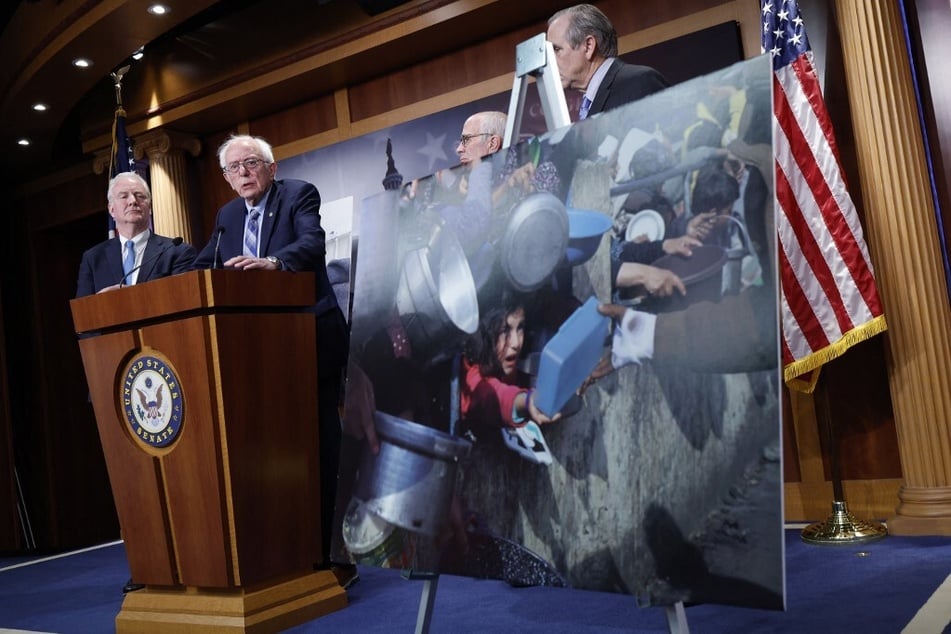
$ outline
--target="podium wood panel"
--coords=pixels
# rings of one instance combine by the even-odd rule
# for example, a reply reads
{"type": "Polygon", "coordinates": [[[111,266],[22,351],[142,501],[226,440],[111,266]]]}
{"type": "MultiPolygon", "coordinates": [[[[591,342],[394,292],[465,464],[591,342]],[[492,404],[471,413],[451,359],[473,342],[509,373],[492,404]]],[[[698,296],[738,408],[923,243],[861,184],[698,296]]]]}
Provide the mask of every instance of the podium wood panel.
{"type": "MultiPolygon", "coordinates": [[[[138,351],[163,351],[174,367],[182,387],[183,403],[183,421],[179,438],[171,450],[156,459],[168,514],[167,520],[172,549],[175,554],[174,568],[180,573],[176,582],[188,586],[225,587],[238,584],[237,572],[231,555],[232,529],[227,510],[227,474],[219,471],[225,460],[225,449],[220,441],[220,428],[223,423],[214,406],[218,389],[213,362],[208,353],[216,344],[208,335],[208,318],[192,317],[145,327],[139,330],[138,351]]],[[[155,583],[146,576],[149,572],[132,570],[133,578],[148,584],[155,583]]]]}
{"type": "MultiPolygon", "coordinates": [[[[217,609],[228,596],[235,600],[227,610],[233,616],[237,604],[240,619],[251,618],[243,599],[301,579],[314,579],[313,567],[321,558],[318,444],[316,319],[304,309],[314,303],[313,275],[305,274],[221,270],[194,272],[75,300],[71,304],[82,355],[133,579],[171,599],[171,612],[199,596],[206,617],[215,620],[225,614],[217,609]],[[125,415],[124,400],[134,396],[126,382],[130,361],[157,358],[178,380],[168,386],[182,410],[177,437],[166,447],[150,446],[137,438],[125,415]]],[[[270,625],[312,617],[345,606],[345,594],[322,581],[311,588],[305,612],[291,606],[301,603],[289,595],[272,605],[270,625]]],[[[134,615],[124,608],[116,624],[157,618],[134,615]]]]}
{"type": "Polygon", "coordinates": [[[135,347],[134,332],[119,332],[79,341],[80,347],[110,482],[131,571],[135,575],[146,574],[152,584],[169,585],[177,583],[174,560],[166,518],[160,474],[156,461],[137,447],[125,431],[116,400],[119,378],[117,374],[129,352],[135,347]],[[129,544],[141,544],[134,548],[129,544]]]}
{"type": "Polygon", "coordinates": [[[315,322],[311,314],[279,315],[239,314],[216,315],[213,324],[217,341],[219,380],[222,387],[223,418],[228,421],[225,441],[227,449],[225,460],[230,476],[238,558],[242,561],[241,583],[255,583],[290,567],[296,562],[306,562],[308,571],[321,559],[320,540],[317,386],[315,322]],[[267,543],[267,557],[262,557],[261,543],[267,543]]]}
{"type": "Polygon", "coordinates": [[[178,275],[131,286],[115,291],[75,299],[70,302],[76,333],[100,332],[123,328],[151,319],[166,320],[191,313],[207,313],[214,310],[259,309],[275,309],[311,306],[316,300],[312,273],[279,273],[279,283],[275,283],[274,272],[269,271],[203,270],[178,275]]]}

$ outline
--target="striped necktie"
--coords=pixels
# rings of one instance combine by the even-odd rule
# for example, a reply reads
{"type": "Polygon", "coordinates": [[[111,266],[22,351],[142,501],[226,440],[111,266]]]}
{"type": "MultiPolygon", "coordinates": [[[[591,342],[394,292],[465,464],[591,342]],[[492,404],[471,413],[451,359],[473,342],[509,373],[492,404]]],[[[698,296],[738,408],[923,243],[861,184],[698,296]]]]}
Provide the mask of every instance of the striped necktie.
{"type": "Polygon", "coordinates": [[[244,255],[248,255],[256,258],[258,254],[258,227],[259,229],[258,218],[260,214],[258,209],[252,208],[249,213],[248,221],[245,233],[244,244],[244,255]]]}
{"type": "Polygon", "coordinates": [[[582,102],[579,111],[579,120],[583,120],[586,119],[590,108],[593,102],[585,95],[582,100],[582,102]]]}

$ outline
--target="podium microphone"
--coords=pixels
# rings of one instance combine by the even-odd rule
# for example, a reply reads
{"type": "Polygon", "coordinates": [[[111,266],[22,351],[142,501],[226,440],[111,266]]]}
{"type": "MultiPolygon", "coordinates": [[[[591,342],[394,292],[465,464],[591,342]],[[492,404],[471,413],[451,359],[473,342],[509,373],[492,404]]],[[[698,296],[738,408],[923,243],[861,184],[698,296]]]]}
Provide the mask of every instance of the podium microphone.
{"type": "Polygon", "coordinates": [[[219,226],[216,231],[217,235],[212,269],[222,268],[220,262],[220,245],[221,237],[225,230],[225,226],[219,226]]]}
{"type": "Polygon", "coordinates": [[[121,278],[119,285],[120,288],[127,286],[127,281],[130,275],[148,264],[153,264],[163,254],[169,249],[180,245],[184,242],[182,237],[175,237],[170,244],[168,244],[151,257],[132,269],[121,278]]]}

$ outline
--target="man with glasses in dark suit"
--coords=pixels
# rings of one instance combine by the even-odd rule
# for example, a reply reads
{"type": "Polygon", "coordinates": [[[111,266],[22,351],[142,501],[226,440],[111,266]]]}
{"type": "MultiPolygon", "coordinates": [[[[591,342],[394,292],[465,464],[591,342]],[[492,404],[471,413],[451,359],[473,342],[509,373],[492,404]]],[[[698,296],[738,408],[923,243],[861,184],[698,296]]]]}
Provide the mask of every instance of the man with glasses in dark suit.
{"type": "Polygon", "coordinates": [[[346,321],[338,304],[327,274],[325,233],[320,220],[320,194],[313,184],[297,179],[276,180],[277,167],[270,144],[262,138],[245,135],[233,135],[220,146],[218,156],[224,177],[238,196],[220,209],[216,219],[216,230],[195,261],[195,269],[216,267],[313,272],[315,276],[317,304],[309,310],[317,316],[319,450],[321,491],[321,529],[324,566],[332,568],[344,589],[358,580],[356,568],[352,565],[331,566],[329,555],[331,542],[341,437],[341,426],[339,414],[343,374],[349,349],[349,336],[346,321]]]}

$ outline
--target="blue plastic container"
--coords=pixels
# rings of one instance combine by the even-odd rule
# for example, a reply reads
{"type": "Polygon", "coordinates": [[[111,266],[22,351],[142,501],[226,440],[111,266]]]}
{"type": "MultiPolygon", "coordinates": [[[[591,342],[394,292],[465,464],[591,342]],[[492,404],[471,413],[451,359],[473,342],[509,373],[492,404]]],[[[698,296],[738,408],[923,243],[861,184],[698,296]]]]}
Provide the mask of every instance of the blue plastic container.
{"type": "Polygon", "coordinates": [[[566,249],[566,259],[569,265],[574,266],[580,265],[590,259],[596,252],[601,242],[602,235],[612,227],[612,219],[607,215],[597,211],[569,208],[568,212],[569,230],[569,237],[566,249]]]}
{"type": "Polygon", "coordinates": [[[598,300],[592,296],[563,323],[556,334],[550,339],[541,352],[535,390],[535,406],[548,416],[552,416],[561,410],[598,364],[603,352],[606,338],[609,333],[609,319],[597,312],[598,300]]]}

